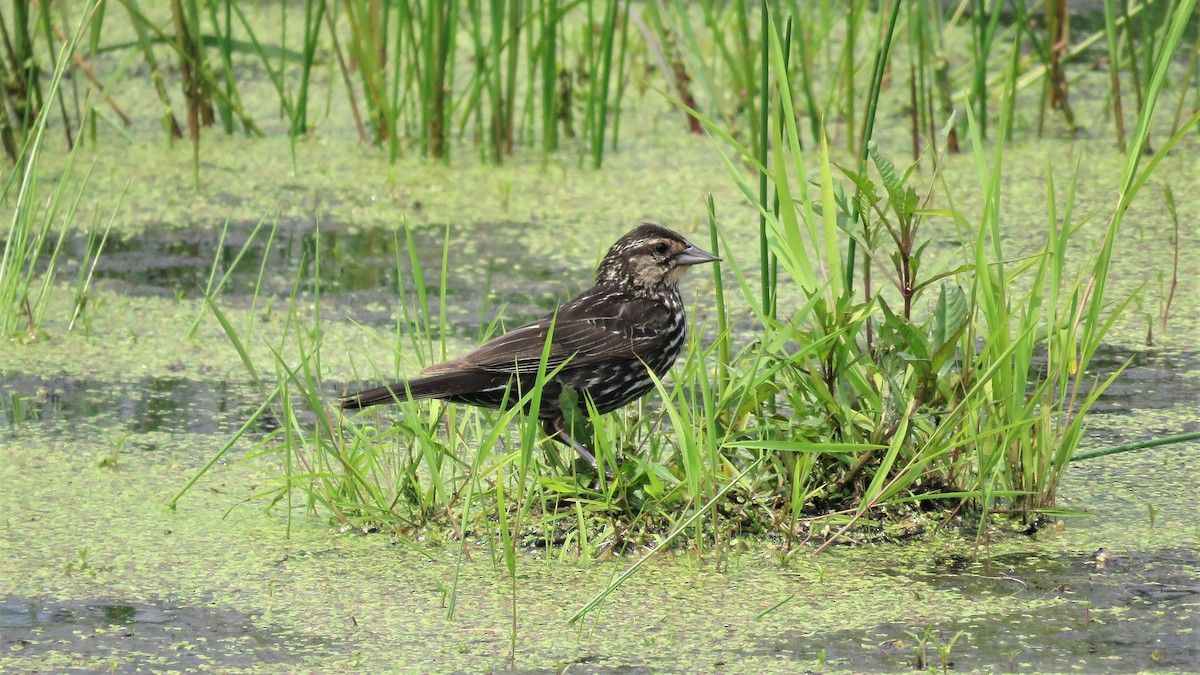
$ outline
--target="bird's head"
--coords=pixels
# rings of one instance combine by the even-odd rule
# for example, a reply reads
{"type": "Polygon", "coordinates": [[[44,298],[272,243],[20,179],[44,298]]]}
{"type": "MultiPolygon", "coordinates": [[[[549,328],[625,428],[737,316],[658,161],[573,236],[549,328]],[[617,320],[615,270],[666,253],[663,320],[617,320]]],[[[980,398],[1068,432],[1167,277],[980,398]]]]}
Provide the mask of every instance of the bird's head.
{"type": "Polygon", "coordinates": [[[643,223],[614,243],[599,265],[596,280],[598,284],[625,286],[649,289],[675,286],[686,269],[693,265],[717,261],[717,257],[697,247],[672,230],[650,223],[643,223]]]}

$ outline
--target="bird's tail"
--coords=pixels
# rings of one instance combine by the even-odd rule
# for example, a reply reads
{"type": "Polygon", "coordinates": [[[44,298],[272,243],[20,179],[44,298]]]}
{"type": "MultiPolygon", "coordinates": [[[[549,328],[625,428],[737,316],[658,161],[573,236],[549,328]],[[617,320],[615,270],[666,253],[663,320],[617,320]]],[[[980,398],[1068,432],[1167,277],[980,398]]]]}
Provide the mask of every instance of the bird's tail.
{"type": "Polygon", "coordinates": [[[359,409],[375,405],[394,403],[393,402],[410,400],[404,382],[400,382],[381,387],[364,390],[341,398],[339,404],[342,409],[359,409]]]}
{"type": "Polygon", "coordinates": [[[339,401],[341,409],[359,409],[371,406],[423,399],[452,397],[471,390],[475,379],[463,373],[450,372],[435,374],[365,390],[345,396],[339,401]]]}

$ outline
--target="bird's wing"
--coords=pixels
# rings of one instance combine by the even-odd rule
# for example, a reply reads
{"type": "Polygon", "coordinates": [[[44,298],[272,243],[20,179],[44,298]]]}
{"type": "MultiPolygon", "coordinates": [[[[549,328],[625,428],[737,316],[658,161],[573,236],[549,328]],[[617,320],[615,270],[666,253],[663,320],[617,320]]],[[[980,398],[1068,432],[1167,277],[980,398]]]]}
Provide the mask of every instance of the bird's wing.
{"type": "Polygon", "coordinates": [[[571,367],[587,366],[592,363],[617,358],[634,358],[653,349],[671,319],[670,312],[656,304],[581,297],[561,307],[556,315],[517,328],[491,340],[460,359],[430,367],[422,374],[435,375],[442,371],[442,367],[456,369],[465,366],[497,372],[520,373],[535,373],[539,367],[547,337],[553,324],[552,340],[546,368],[553,369],[569,360],[571,367]]]}

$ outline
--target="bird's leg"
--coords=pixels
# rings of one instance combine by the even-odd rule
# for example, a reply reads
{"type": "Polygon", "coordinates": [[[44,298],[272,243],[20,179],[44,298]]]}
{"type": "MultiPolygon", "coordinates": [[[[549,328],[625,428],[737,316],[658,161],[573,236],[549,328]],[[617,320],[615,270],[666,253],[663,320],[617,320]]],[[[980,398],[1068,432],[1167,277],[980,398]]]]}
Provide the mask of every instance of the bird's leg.
{"type": "MultiPolygon", "coordinates": [[[[593,469],[600,470],[596,459],[592,452],[573,438],[565,427],[565,418],[559,417],[543,420],[543,429],[550,438],[573,448],[593,469]]],[[[615,477],[606,469],[604,474],[609,478],[615,477]]]]}

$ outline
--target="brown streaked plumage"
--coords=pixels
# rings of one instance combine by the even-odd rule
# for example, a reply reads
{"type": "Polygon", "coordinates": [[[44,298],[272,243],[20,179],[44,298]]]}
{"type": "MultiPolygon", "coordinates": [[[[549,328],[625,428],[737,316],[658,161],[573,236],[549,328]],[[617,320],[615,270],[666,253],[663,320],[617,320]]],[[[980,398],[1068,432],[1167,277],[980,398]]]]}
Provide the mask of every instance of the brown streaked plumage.
{"type": "Polygon", "coordinates": [[[491,340],[465,356],[428,367],[417,378],[352,394],[341,399],[341,408],[354,409],[397,401],[434,398],[492,408],[518,400],[534,383],[548,335],[551,340],[546,372],[562,366],[553,380],[544,385],[539,415],[547,435],[572,447],[595,467],[595,457],[568,434],[558,400],[564,384],[580,393],[580,406],[589,396],[599,413],[607,413],[640,398],[654,387],[648,371],[661,378],[672,365],[686,341],[685,308],[676,284],[688,266],[719,260],[671,230],[645,222],[615,242],[597,268],[595,285],[541,320],[517,328],[491,340]]]}

